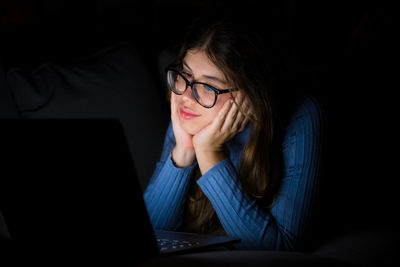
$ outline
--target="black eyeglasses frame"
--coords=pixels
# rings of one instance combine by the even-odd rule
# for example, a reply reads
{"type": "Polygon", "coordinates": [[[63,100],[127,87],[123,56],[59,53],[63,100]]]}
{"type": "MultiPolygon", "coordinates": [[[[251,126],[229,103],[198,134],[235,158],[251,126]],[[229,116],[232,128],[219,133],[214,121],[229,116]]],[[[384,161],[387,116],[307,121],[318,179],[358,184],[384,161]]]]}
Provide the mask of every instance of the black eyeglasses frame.
{"type": "Polygon", "coordinates": [[[183,95],[186,91],[189,86],[191,89],[192,94],[197,102],[202,106],[206,108],[212,108],[215,104],[217,100],[218,95],[233,92],[238,90],[237,88],[225,89],[218,89],[206,83],[194,81],[195,82],[190,82],[184,75],[175,68],[173,66],[169,66],[165,68],[165,69],[166,74],[168,75],[168,71],[172,71],[179,75],[183,78],[186,84],[185,90],[181,93],[175,91],[171,88],[169,88],[172,92],[178,95],[183,95]],[[199,100],[197,94],[194,90],[194,85],[196,84],[201,84],[206,86],[211,89],[215,92],[215,97],[214,101],[212,105],[208,106],[203,105],[199,100]]]}

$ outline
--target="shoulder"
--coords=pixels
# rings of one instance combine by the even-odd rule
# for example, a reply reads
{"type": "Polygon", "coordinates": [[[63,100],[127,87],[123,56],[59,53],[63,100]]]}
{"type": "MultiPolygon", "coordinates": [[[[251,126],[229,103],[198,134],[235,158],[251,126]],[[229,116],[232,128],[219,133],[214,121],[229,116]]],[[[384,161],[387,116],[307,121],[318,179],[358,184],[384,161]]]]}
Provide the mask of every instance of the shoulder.
{"type": "Polygon", "coordinates": [[[306,127],[311,127],[314,131],[322,129],[325,121],[325,116],[324,109],[320,102],[315,98],[311,96],[303,96],[297,100],[294,106],[293,112],[286,128],[286,132],[295,129],[306,127]]]}
{"type": "Polygon", "coordinates": [[[291,165],[290,162],[295,163],[300,166],[309,158],[319,155],[323,148],[325,125],[325,115],[323,107],[319,101],[315,98],[307,96],[299,98],[295,105],[292,115],[284,131],[282,143],[283,147],[283,151],[287,167],[291,165]],[[309,155],[306,158],[305,155],[309,155]]]}
{"type": "Polygon", "coordinates": [[[304,96],[298,100],[296,106],[296,112],[300,115],[307,116],[313,118],[319,118],[324,115],[323,114],[323,108],[320,102],[315,98],[311,96],[304,96]]]}
{"type": "Polygon", "coordinates": [[[317,99],[310,97],[301,97],[296,104],[293,113],[285,130],[282,142],[284,171],[284,177],[306,177],[305,180],[315,179],[320,176],[317,172],[321,166],[321,161],[324,151],[324,125],[325,120],[324,109],[317,99]]]}

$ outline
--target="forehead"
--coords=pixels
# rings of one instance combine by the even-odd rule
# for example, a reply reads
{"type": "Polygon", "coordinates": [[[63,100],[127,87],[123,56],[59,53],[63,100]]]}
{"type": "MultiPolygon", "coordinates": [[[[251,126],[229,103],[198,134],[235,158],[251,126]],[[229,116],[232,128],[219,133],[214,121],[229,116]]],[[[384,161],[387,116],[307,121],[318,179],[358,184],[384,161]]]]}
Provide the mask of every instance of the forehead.
{"type": "Polygon", "coordinates": [[[188,50],[183,60],[183,65],[191,70],[195,76],[207,76],[216,77],[220,79],[224,79],[225,81],[225,76],[223,72],[212,62],[206,54],[205,52],[196,50],[188,50]]]}

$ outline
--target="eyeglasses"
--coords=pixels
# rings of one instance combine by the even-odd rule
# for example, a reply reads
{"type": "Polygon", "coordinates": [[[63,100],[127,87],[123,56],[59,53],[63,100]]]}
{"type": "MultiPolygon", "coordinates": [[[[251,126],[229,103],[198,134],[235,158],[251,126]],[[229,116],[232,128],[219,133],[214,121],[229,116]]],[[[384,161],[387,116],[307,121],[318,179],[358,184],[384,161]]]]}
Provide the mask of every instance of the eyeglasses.
{"type": "Polygon", "coordinates": [[[178,95],[183,95],[189,86],[190,86],[192,94],[197,102],[202,106],[206,108],[212,108],[215,104],[217,100],[218,95],[235,91],[239,90],[235,88],[233,89],[229,89],[221,90],[202,82],[189,82],[187,78],[182,74],[178,71],[170,67],[166,68],[167,78],[167,82],[169,89],[173,92],[178,95]]]}

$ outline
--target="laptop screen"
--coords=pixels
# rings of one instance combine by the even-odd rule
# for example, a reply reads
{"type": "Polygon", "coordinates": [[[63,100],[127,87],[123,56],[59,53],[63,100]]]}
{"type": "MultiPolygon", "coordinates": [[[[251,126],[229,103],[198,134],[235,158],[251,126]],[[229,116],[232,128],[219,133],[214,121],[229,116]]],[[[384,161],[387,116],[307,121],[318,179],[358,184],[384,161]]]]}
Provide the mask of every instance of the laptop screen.
{"type": "Polygon", "coordinates": [[[157,250],[151,225],[143,202],[141,190],[137,180],[134,167],[122,128],[118,121],[110,119],[48,119],[44,120],[0,120],[1,127],[0,138],[0,156],[2,171],[0,182],[0,208],[12,243],[32,251],[51,251],[57,253],[93,255],[104,257],[129,259],[134,262],[156,254],[157,250]]]}

